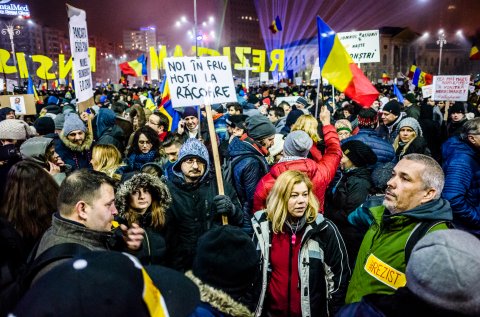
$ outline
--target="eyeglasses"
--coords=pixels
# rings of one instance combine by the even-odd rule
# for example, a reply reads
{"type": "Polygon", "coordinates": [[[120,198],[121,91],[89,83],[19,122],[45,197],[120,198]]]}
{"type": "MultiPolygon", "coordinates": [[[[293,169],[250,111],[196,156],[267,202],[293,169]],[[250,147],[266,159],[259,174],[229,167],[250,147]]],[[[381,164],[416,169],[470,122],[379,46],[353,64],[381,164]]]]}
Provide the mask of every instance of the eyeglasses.
{"type": "Polygon", "coordinates": [[[191,158],[187,159],[183,162],[186,163],[188,165],[193,165],[195,163],[198,165],[204,164],[204,162],[202,160],[194,158],[191,158]]]}

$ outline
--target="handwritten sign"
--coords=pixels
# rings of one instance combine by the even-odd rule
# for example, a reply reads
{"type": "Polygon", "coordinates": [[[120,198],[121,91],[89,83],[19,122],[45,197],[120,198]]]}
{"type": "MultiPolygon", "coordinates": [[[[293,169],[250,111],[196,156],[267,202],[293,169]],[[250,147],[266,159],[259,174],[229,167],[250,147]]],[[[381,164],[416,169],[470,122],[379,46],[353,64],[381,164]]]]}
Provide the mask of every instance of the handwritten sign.
{"type": "Polygon", "coordinates": [[[423,98],[428,98],[432,96],[433,90],[433,85],[424,85],[426,86],[422,86],[422,92],[423,98]]]}
{"type": "Polygon", "coordinates": [[[67,8],[69,20],[69,28],[71,52],[73,59],[73,69],[75,92],[79,103],[86,101],[93,97],[93,89],[90,62],[88,51],[88,36],[85,11],[69,5],[67,5],[67,8]]]}
{"type": "Polygon", "coordinates": [[[176,57],[163,59],[173,107],[184,107],[205,104],[207,98],[211,104],[237,101],[234,83],[230,64],[226,56],[206,56],[197,58],[193,57],[176,57]]]}
{"type": "Polygon", "coordinates": [[[379,30],[368,30],[364,31],[344,32],[336,33],[340,41],[355,62],[356,63],[371,63],[380,62],[380,47],[379,49],[380,41],[379,30]]]}
{"type": "Polygon", "coordinates": [[[440,100],[455,101],[467,101],[469,88],[470,76],[466,75],[467,76],[434,76],[433,81],[433,88],[432,99],[436,101],[440,100]]]}

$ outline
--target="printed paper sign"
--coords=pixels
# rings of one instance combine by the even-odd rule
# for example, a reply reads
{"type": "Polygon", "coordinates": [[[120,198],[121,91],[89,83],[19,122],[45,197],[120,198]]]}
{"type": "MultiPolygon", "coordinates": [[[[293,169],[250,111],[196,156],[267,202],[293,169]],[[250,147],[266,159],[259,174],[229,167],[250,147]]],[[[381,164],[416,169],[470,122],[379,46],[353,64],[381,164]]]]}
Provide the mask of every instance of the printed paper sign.
{"type": "Polygon", "coordinates": [[[67,4],[67,8],[69,19],[69,28],[71,52],[73,59],[73,67],[74,87],[78,103],[84,102],[93,97],[93,89],[91,71],[89,54],[88,53],[88,36],[85,11],[71,6],[67,4]]]}
{"type": "Polygon", "coordinates": [[[379,46],[380,41],[379,30],[368,30],[364,31],[346,32],[342,32],[336,33],[340,41],[351,56],[355,63],[371,63],[380,62],[380,50],[379,46]]]}
{"type": "Polygon", "coordinates": [[[267,72],[261,72],[259,78],[260,76],[260,82],[263,83],[263,82],[267,83],[269,80],[269,73],[267,72]]]}
{"type": "Polygon", "coordinates": [[[227,56],[204,56],[202,57],[182,57],[164,58],[164,64],[167,78],[173,107],[180,107],[193,106],[205,104],[208,99],[211,104],[219,103],[232,102],[237,101],[235,88],[230,63],[227,56]]]}
{"type": "Polygon", "coordinates": [[[467,76],[433,76],[433,88],[432,99],[436,101],[442,100],[451,101],[467,101],[468,97],[469,86],[470,80],[470,76],[466,75],[467,76]]]}
{"type": "Polygon", "coordinates": [[[432,96],[433,90],[433,85],[425,85],[427,86],[422,86],[422,90],[423,98],[428,98],[432,96]]]}
{"type": "Polygon", "coordinates": [[[287,97],[279,97],[275,99],[275,103],[277,106],[282,102],[284,101],[290,104],[291,106],[295,104],[299,96],[289,96],[287,97]]]}

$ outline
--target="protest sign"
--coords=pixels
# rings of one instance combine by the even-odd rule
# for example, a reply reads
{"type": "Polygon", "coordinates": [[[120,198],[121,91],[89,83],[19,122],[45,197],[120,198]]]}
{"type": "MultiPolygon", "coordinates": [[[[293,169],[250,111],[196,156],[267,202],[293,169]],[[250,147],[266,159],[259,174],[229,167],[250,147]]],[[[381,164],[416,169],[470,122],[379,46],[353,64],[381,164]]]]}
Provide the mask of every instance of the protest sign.
{"type": "Polygon", "coordinates": [[[93,88],[88,47],[88,36],[85,11],[74,7],[67,4],[67,11],[69,19],[69,29],[71,52],[73,63],[74,87],[77,99],[77,104],[80,112],[94,104],[93,99],[93,88]]]}
{"type": "Polygon", "coordinates": [[[168,83],[173,107],[184,107],[205,104],[207,99],[211,104],[237,101],[235,88],[230,64],[226,56],[206,56],[202,57],[176,57],[164,59],[166,75],[168,83]]]}
{"type": "Polygon", "coordinates": [[[33,94],[18,94],[14,95],[4,95],[0,96],[0,108],[4,108],[7,107],[11,108],[15,110],[16,115],[23,115],[21,114],[30,115],[35,115],[36,113],[35,102],[33,94]]]}
{"type": "Polygon", "coordinates": [[[279,97],[275,99],[275,103],[277,106],[282,102],[284,101],[290,104],[291,105],[295,104],[297,99],[298,99],[298,96],[289,96],[287,97],[279,97]]]}
{"type": "Polygon", "coordinates": [[[7,83],[6,86],[8,92],[14,92],[14,89],[17,85],[18,87],[18,81],[16,80],[7,79],[6,82],[7,83]]]}
{"type": "Polygon", "coordinates": [[[428,98],[432,96],[433,90],[433,85],[425,85],[427,86],[422,86],[422,92],[423,98],[428,98]]]}
{"type": "Polygon", "coordinates": [[[260,82],[263,83],[267,83],[269,80],[269,73],[267,72],[261,72],[259,78],[260,76],[260,82]]]}
{"type": "Polygon", "coordinates": [[[442,100],[455,101],[467,101],[468,97],[468,92],[469,86],[470,76],[458,76],[455,75],[451,76],[434,76],[433,81],[433,88],[432,99],[436,101],[442,100]]]}
{"type": "Polygon", "coordinates": [[[379,30],[367,30],[365,31],[343,32],[337,33],[338,38],[347,51],[351,56],[355,63],[373,63],[380,62],[380,50],[379,46],[380,40],[379,30]]]}
{"type": "Polygon", "coordinates": [[[3,91],[5,86],[4,87],[5,83],[4,79],[0,79],[0,90],[3,91]]]}
{"type": "Polygon", "coordinates": [[[311,77],[310,79],[313,80],[319,80],[320,78],[320,74],[319,59],[317,58],[315,62],[314,66],[312,70],[311,77]]]}

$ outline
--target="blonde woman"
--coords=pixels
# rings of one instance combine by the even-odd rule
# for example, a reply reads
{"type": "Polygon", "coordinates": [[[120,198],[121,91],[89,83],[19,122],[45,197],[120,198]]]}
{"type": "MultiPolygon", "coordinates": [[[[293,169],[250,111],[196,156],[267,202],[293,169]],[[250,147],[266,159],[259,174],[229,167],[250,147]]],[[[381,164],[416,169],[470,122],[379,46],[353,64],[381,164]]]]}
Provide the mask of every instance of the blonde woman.
{"type": "Polygon", "coordinates": [[[304,114],[306,115],[301,115],[297,120],[292,126],[291,128],[291,132],[297,130],[302,130],[306,132],[308,134],[315,144],[319,142],[321,139],[318,133],[318,123],[314,116],[304,114]]]}
{"type": "Polygon", "coordinates": [[[125,224],[131,227],[133,223],[136,223],[145,230],[143,243],[141,249],[134,255],[141,261],[143,265],[158,264],[164,264],[165,260],[166,246],[163,229],[165,224],[166,217],[165,216],[166,209],[170,206],[172,199],[169,191],[166,185],[157,177],[143,173],[138,173],[120,186],[116,194],[116,199],[115,203],[119,213],[118,222],[125,224]]]}
{"type": "Polygon", "coordinates": [[[400,161],[404,155],[415,153],[420,154],[430,155],[430,150],[428,149],[426,140],[423,138],[423,134],[420,125],[416,119],[408,117],[401,121],[398,125],[397,130],[397,135],[394,141],[393,146],[395,150],[396,160],[400,161]]]}
{"type": "Polygon", "coordinates": [[[262,275],[262,285],[259,303],[257,307],[256,316],[260,316],[263,310],[266,316],[289,316],[293,317],[308,316],[333,316],[344,303],[347,284],[350,276],[347,253],[341,236],[334,224],[318,213],[319,204],[312,191],[312,182],[304,173],[293,170],[289,170],[280,175],[277,179],[267,199],[267,208],[256,213],[252,220],[257,248],[260,252],[262,275]]]}
{"type": "Polygon", "coordinates": [[[97,171],[102,172],[116,181],[120,181],[123,173],[123,169],[126,165],[122,163],[122,158],[121,154],[118,149],[114,146],[110,144],[100,144],[93,147],[91,163],[94,170],[97,171]]]}

